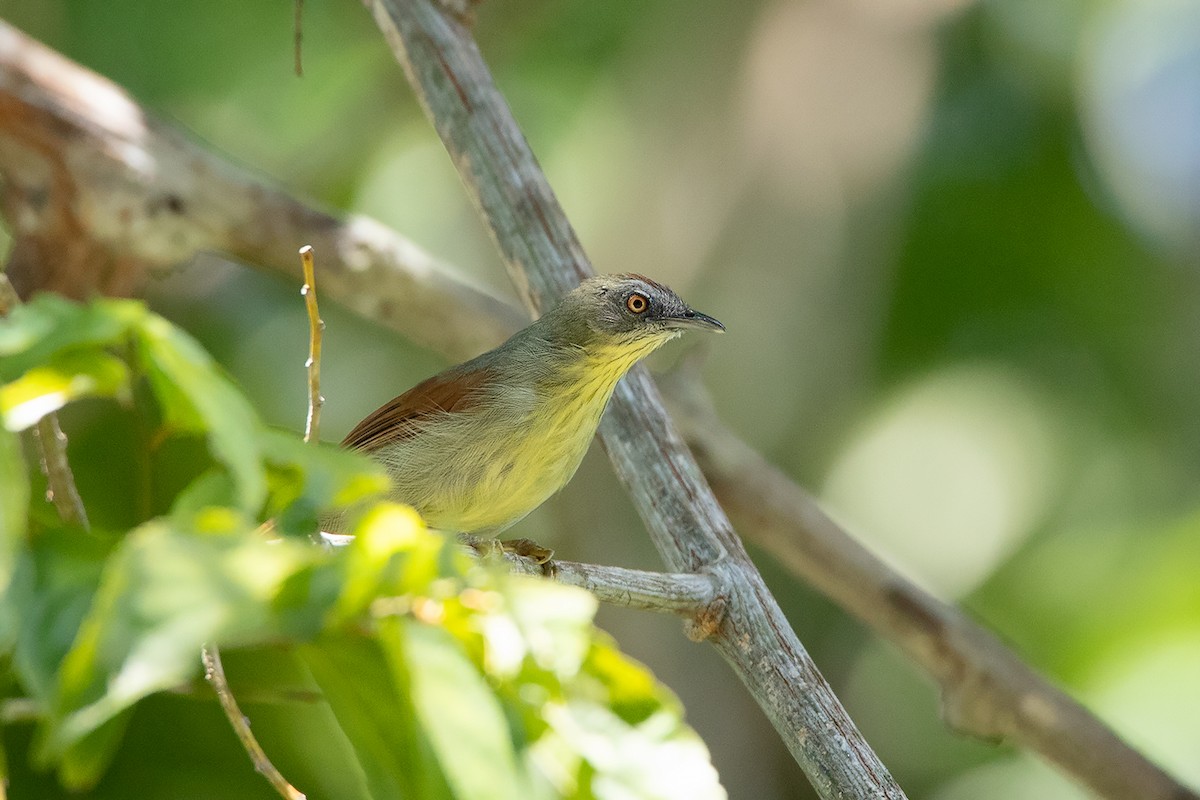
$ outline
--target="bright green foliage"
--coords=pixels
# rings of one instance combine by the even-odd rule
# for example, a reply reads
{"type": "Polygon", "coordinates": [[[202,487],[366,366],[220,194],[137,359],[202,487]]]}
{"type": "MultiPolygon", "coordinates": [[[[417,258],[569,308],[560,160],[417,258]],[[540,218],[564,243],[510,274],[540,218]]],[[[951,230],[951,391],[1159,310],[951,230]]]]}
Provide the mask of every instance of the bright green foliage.
{"type": "MultiPolygon", "coordinates": [[[[644,669],[621,656],[591,625],[596,603],[586,592],[517,575],[469,558],[456,543],[428,530],[411,509],[379,501],[387,480],[369,461],[329,447],[304,445],[295,435],[266,429],[228,379],[193,340],[135,303],[101,300],[85,307],[43,297],[0,324],[0,538],[1,618],[9,699],[21,698],[36,709],[35,768],[56,770],[61,786],[87,794],[102,781],[146,698],[197,682],[203,645],[216,642],[226,649],[284,646],[305,664],[333,721],[314,747],[331,740],[347,741],[354,760],[344,767],[376,798],[498,800],[531,798],[724,797],[702,742],[682,723],[679,705],[644,669]],[[84,396],[114,397],[158,425],[157,438],[192,437],[205,441],[213,464],[198,471],[163,515],[150,517],[130,531],[83,531],[30,510],[30,474],[13,431],[34,425],[42,415],[84,396]],[[329,513],[347,513],[356,536],[347,547],[324,547],[311,543],[320,518],[329,513]]],[[[287,775],[304,789],[304,775],[287,775]]]]}

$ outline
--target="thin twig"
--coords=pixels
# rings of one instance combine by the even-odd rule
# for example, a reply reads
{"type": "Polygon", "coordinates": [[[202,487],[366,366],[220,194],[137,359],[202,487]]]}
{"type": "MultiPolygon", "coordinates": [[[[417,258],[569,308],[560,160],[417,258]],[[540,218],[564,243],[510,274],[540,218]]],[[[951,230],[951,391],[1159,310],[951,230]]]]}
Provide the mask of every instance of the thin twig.
{"type": "MultiPolygon", "coordinates": [[[[240,710],[224,672],[217,644],[209,643],[202,650],[202,659],[206,668],[206,677],[213,687],[229,722],[257,769],[283,797],[304,799],[304,795],[295,789],[274,766],[252,733],[248,719],[240,710]]],[[[309,392],[304,442],[319,442],[320,414],[324,401],[320,393],[320,358],[324,324],[319,315],[316,293],[312,246],[305,245],[299,249],[305,282],[301,290],[305,303],[309,324],[309,352],[306,364],[309,392]]]]}
{"type": "Polygon", "coordinates": [[[218,649],[215,645],[209,644],[202,649],[202,660],[205,666],[206,677],[213,686],[225,714],[252,761],[257,771],[262,774],[285,800],[306,800],[306,796],[289,783],[274,766],[251,731],[249,721],[241,711],[230,689],[223,668],[218,649]]]}
{"type": "MultiPolygon", "coordinates": [[[[904,793],[868,745],[794,633],[673,427],[645,370],[636,368],[616,391],[600,432],[608,453],[670,570],[677,572],[708,572],[718,581],[725,604],[706,630],[690,629],[690,636],[708,635],[756,699],[822,798],[904,798],[904,793]]],[[[372,11],[491,232],[519,292],[532,310],[542,310],[592,272],[591,265],[489,72],[468,29],[429,0],[373,0],[372,11]]]]}
{"type": "Polygon", "coordinates": [[[294,72],[297,77],[303,77],[302,48],[302,44],[303,32],[302,28],[303,6],[303,0],[294,0],[293,29],[294,61],[294,72]]]}
{"type": "Polygon", "coordinates": [[[319,314],[315,281],[313,250],[312,246],[306,245],[299,250],[303,268],[305,283],[301,291],[305,301],[309,324],[309,352],[306,366],[308,377],[309,395],[304,440],[306,442],[319,442],[320,416],[324,401],[320,391],[320,373],[322,338],[325,325],[319,314]]]}
{"type": "Polygon", "coordinates": [[[66,455],[67,437],[60,428],[57,412],[50,412],[38,421],[33,431],[41,456],[41,467],[47,479],[47,496],[54,504],[62,520],[69,524],[77,524],[86,529],[90,529],[90,523],[66,455]]]}

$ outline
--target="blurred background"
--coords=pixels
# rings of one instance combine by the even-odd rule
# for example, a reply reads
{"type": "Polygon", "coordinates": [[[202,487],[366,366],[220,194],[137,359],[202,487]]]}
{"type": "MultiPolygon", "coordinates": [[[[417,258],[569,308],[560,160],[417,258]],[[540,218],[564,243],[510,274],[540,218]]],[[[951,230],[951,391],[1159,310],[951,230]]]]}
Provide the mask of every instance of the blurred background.
{"type": "MultiPolygon", "coordinates": [[[[486,1],[475,26],[482,48],[599,272],[639,271],[660,279],[727,324],[730,334],[709,343],[705,377],[724,421],[822,499],[832,514],[913,579],[972,613],[1144,751],[1193,786],[1200,786],[1200,81],[1200,3],[1195,0],[896,0],[486,1]]],[[[292,74],[290,1],[0,0],[0,16],[115,81],[202,140],[303,196],[375,216],[480,281],[512,296],[504,272],[449,163],[365,9],[349,0],[307,0],[303,79],[292,74]]],[[[934,687],[888,646],[754,552],[799,635],[908,796],[949,800],[1088,796],[1030,754],[955,737],[940,723],[934,687]]],[[[155,282],[152,305],[199,337],[221,359],[271,422],[298,430],[304,425],[306,328],[297,286],[210,256],[155,282]]],[[[735,800],[813,797],[810,788],[751,699],[712,649],[686,641],[674,620],[605,608],[600,623],[680,695],[735,800]]],[[[123,753],[96,796],[269,797],[212,703],[165,696],[139,708],[123,753]],[[170,784],[147,784],[146,761],[175,770],[170,784]]],[[[336,441],[366,412],[444,365],[435,357],[326,303],[325,438],[336,441]]],[[[659,561],[597,447],[569,488],[515,530],[573,559],[654,568],[659,561]]],[[[124,478],[136,437],[126,416],[97,404],[67,417],[75,451],[104,453],[75,467],[97,525],[127,525],[132,509],[104,506],[104,487],[124,478]]],[[[321,742],[309,753],[272,751],[273,709],[248,703],[259,735],[282,769],[319,769],[321,742]]]]}

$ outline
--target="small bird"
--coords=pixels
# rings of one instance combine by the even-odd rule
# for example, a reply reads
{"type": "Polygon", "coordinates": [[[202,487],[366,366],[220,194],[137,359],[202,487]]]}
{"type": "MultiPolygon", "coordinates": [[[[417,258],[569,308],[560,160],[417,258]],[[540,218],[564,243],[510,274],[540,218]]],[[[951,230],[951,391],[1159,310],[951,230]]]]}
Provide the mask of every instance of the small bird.
{"type": "MultiPolygon", "coordinates": [[[[365,452],[383,465],[392,479],[391,499],[413,506],[431,527],[446,531],[485,536],[497,534],[523,518],[566,484],[578,468],[618,381],[641,359],[688,328],[725,331],[720,321],[691,309],[670,288],[635,273],[594,277],[581,282],[556,307],[494,349],[426,380],[369,414],[342,441],[345,447],[365,452]]],[[[516,552],[548,559],[550,552],[525,540],[515,540],[516,552]]]]}

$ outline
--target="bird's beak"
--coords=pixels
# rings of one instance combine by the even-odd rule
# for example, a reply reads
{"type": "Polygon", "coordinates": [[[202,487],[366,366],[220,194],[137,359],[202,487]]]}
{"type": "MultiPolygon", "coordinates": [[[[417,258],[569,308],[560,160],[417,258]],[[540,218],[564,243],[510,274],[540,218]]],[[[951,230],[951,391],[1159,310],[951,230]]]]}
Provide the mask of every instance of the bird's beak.
{"type": "Polygon", "coordinates": [[[675,328],[691,328],[721,332],[726,330],[724,325],[714,317],[689,309],[681,314],[669,317],[666,321],[669,326],[675,328]]]}

